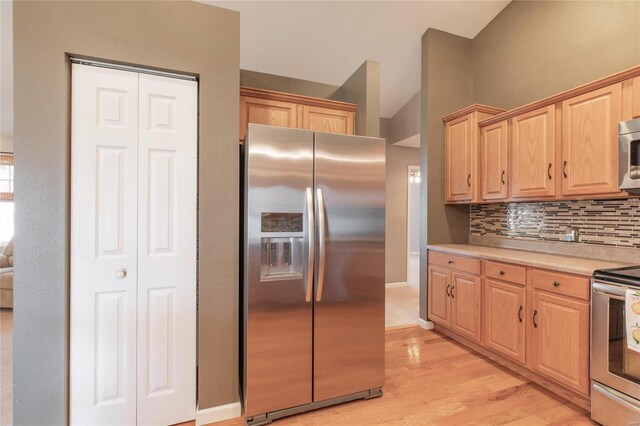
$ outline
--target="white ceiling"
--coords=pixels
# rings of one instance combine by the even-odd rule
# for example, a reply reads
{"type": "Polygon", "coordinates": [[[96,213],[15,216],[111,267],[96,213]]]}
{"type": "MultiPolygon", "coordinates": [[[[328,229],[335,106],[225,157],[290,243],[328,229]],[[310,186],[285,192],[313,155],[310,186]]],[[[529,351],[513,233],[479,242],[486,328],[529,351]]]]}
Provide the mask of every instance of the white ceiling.
{"type": "Polygon", "coordinates": [[[430,27],[469,38],[474,37],[508,4],[510,0],[483,1],[235,1],[201,0],[206,3],[239,11],[241,15],[241,68],[336,85],[341,85],[367,58],[381,63],[381,117],[390,118],[420,90],[421,35],[430,27]]]}

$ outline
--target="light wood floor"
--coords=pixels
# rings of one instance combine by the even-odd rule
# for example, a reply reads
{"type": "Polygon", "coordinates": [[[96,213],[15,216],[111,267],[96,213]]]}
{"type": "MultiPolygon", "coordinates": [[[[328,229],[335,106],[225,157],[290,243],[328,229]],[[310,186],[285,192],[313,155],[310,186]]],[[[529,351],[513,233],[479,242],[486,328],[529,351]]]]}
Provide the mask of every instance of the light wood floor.
{"type": "MultiPolygon", "coordinates": [[[[417,326],[386,331],[386,376],[385,393],[383,397],[367,401],[356,401],[276,421],[273,426],[296,425],[347,425],[351,426],[368,425],[518,425],[585,425],[592,424],[586,412],[540,387],[461,346],[436,332],[423,330],[417,326]]],[[[240,418],[214,424],[218,426],[239,426],[245,424],[245,420],[240,418]]]]}

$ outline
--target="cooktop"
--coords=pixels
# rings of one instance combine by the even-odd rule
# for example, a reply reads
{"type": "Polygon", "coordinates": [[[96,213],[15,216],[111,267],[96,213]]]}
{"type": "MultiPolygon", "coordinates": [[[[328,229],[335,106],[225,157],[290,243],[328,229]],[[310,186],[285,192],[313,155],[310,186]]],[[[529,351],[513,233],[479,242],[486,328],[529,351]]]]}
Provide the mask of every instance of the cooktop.
{"type": "Polygon", "coordinates": [[[618,268],[606,269],[598,270],[594,272],[594,278],[598,278],[620,282],[628,284],[640,285],[640,265],[633,266],[618,268]]]}

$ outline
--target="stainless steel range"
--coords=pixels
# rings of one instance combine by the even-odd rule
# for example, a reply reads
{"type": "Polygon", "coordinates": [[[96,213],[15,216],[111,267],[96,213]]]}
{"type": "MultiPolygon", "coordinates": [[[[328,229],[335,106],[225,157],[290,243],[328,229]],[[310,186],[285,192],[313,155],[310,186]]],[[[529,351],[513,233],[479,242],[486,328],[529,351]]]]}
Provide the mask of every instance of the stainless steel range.
{"type": "Polygon", "coordinates": [[[640,339],[640,322],[626,320],[640,313],[640,305],[627,306],[627,290],[637,290],[640,295],[640,266],[596,271],[592,281],[591,332],[591,413],[592,419],[606,426],[613,425],[640,425],[640,352],[632,348],[640,339]]]}

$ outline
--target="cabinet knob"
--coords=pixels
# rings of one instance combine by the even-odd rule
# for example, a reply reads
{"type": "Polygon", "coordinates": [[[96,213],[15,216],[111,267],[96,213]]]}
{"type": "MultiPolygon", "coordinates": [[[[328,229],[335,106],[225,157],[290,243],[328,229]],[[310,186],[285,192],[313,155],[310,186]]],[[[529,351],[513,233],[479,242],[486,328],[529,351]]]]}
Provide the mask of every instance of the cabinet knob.
{"type": "Polygon", "coordinates": [[[499,273],[501,276],[505,275],[505,271],[501,270],[500,269],[499,273]]]}
{"type": "Polygon", "coordinates": [[[448,264],[452,264],[455,262],[452,260],[448,260],[448,264]]]}
{"type": "Polygon", "coordinates": [[[117,270],[116,276],[118,279],[122,279],[126,277],[127,275],[127,271],[126,269],[122,269],[118,271],[117,270]]]}
{"type": "Polygon", "coordinates": [[[468,187],[471,187],[471,174],[469,174],[468,177],[467,181],[468,187]]]}
{"type": "Polygon", "coordinates": [[[560,286],[560,282],[556,281],[554,281],[553,284],[554,287],[558,287],[560,286]]]}

